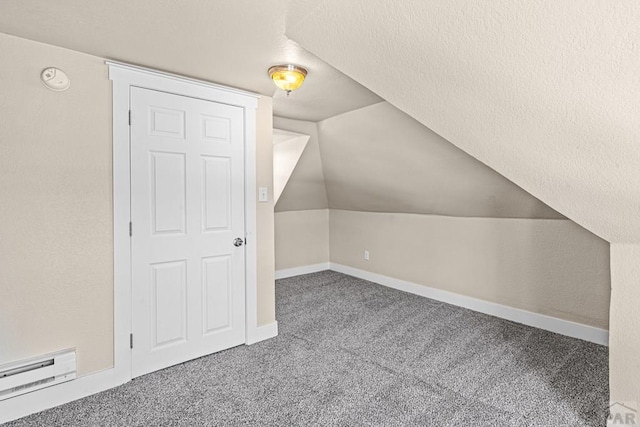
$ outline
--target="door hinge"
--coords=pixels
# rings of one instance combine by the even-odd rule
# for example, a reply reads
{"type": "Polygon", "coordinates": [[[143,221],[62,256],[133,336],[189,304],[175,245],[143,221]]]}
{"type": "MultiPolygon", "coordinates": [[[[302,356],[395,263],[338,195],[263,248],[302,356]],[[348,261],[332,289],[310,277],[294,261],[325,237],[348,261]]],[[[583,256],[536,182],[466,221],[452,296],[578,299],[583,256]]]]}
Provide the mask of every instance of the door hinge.
{"type": "Polygon", "coordinates": [[[132,236],[132,222],[129,222],[129,235],[132,236]]]}
{"type": "Polygon", "coordinates": [[[130,109],[128,112],[128,120],[130,127],[132,123],[132,113],[130,109]]]}
{"type": "Polygon", "coordinates": [[[130,349],[133,349],[133,335],[131,332],[130,337],[130,349]]]}

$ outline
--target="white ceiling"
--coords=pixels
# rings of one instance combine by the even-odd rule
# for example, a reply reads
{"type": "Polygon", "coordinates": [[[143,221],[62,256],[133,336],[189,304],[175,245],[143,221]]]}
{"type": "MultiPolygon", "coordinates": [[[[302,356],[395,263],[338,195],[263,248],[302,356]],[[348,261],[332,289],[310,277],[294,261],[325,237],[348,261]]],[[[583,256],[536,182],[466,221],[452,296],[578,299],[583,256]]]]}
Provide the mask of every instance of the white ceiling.
{"type": "MultiPolygon", "coordinates": [[[[208,0],[181,2],[170,0],[115,0],[103,1],[69,0],[46,1],[38,0],[2,0],[0,4],[0,32],[111,59],[154,68],[256,92],[274,97],[274,115],[302,120],[317,121],[378,102],[380,98],[362,86],[303,49],[285,36],[285,17],[291,2],[298,10],[303,3],[286,0],[257,1],[243,0],[226,1],[208,0]],[[308,68],[309,74],[303,87],[287,96],[273,85],[267,75],[268,66],[288,61],[308,68]]],[[[67,70],[72,79],[74,70],[67,70]]]]}
{"type": "Polygon", "coordinates": [[[523,218],[560,219],[564,217],[507,179],[458,148],[387,102],[383,102],[324,120],[318,124],[321,160],[329,208],[342,210],[399,213],[431,214],[461,217],[523,218]]]}
{"type": "Polygon", "coordinates": [[[367,87],[444,138],[489,166],[559,212],[610,242],[619,243],[640,242],[640,5],[637,0],[547,0],[533,1],[405,0],[398,2],[383,0],[318,0],[318,5],[309,13],[288,16],[287,35],[324,60],[367,87]],[[399,74],[398,70],[413,71],[399,74]]]}

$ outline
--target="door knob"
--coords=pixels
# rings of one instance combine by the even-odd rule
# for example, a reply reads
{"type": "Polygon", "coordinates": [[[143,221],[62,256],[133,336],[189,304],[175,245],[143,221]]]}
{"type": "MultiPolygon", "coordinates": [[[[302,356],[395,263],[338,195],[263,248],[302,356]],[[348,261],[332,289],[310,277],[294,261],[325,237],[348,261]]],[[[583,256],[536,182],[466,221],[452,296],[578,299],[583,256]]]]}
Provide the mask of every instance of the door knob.
{"type": "Polygon", "coordinates": [[[236,238],[233,243],[235,245],[233,246],[239,247],[243,245],[244,241],[242,238],[236,238]]]}

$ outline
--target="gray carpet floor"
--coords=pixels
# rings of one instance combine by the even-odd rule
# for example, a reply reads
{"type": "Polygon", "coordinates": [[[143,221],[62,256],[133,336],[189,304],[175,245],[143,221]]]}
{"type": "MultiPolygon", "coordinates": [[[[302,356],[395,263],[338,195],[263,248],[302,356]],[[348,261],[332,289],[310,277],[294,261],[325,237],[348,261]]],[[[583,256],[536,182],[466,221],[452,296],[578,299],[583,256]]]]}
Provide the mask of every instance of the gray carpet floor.
{"type": "Polygon", "coordinates": [[[120,387],[15,421],[9,426],[236,426],[312,426],[605,426],[608,402],[608,348],[540,330],[391,289],[342,274],[328,271],[279,280],[276,287],[277,312],[280,334],[276,338],[250,346],[242,346],[185,363],[135,379],[120,387]]]}

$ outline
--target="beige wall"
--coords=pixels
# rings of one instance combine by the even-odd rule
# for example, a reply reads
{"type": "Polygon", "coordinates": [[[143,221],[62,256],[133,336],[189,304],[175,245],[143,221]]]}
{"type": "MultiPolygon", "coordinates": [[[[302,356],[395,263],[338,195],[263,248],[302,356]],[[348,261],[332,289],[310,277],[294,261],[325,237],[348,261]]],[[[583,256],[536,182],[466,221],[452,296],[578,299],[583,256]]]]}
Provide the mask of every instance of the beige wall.
{"type": "Polygon", "coordinates": [[[634,244],[611,244],[611,276],[612,280],[611,299],[612,303],[610,315],[610,347],[609,354],[611,391],[611,401],[633,401],[640,404],[640,259],[640,245],[634,244]]]}
{"type": "Polygon", "coordinates": [[[257,122],[257,144],[256,148],[257,178],[256,188],[261,187],[268,187],[268,202],[257,202],[257,250],[258,264],[257,269],[258,291],[257,295],[258,301],[258,310],[257,317],[259,326],[275,322],[275,290],[274,267],[275,260],[274,237],[273,166],[273,151],[272,98],[262,97],[258,101],[257,122]]]}
{"type": "Polygon", "coordinates": [[[0,56],[6,59],[0,68],[0,246],[0,364],[70,347],[77,347],[78,371],[83,374],[109,368],[113,363],[113,289],[111,89],[103,59],[0,34],[0,56]],[[71,88],[61,93],[46,90],[39,78],[40,71],[47,66],[56,66],[66,71],[71,79],[71,88]]]}
{"type": "Polygon", "coordinates": [[[278,270],[329,262],[329,220],[327,195],[323,171],[316,123],[279,117],[274,117],[274,128],[305,134],[311,136],[276,206],[275,223],[275,269],[278,270]]]}
{"type": "MultiPolygon", "coordinates": [[[[113,367],[113,268],[111,90],[104,59],[0,34],[0,57],[9,58],[0,68],[0,314],[0,364],[70,347],[77,347],[78,373],[82,375],[113,367]],[[47,90],[39,80],[39,71],[48,66],[56,66],[66,71],[71,79],[71,88],[65,92],[58,93],[47,90]]],[[[258,204],[258,324],[271,323],[274,318],[274,289],[273,202],[258,204]]],[[[257,185],[272,188],[272,115],[271,98],[263,97],[259,102],[258,112],[257,185]]]]}
{"type": "Polygon", "coordinates": [[[305,134],[310,136],[309,140],[275,208],[277,212],[284,211],[312,209],[323,209],[328,207],[327,196],[320,152],[318,135],[316,123],[278,117],[274,117],[274,128],[305,134]]]}
{"type": "Polygon", "coordinates": [[[324,208],[319,210],[311,210],[280,212],[275,213],[275,226],[276,270],[285,269],[329,262],[329,210],[324,208]]]}
{"type": "Polygon", "coordinates": [[[609,302],[609,244],[568,220],[497,219],[493,218],[460,218],[424,215],[372,213],[330,210],[330,256],[332,262],[484,300],[601,328],[608,328],[609,302]],[[370,251],[370,261],[363,260],[363,250],[370,251]]]}
{"type": "MultiPolygon", "coordinates": [[[[299,163],[295,171],[299,177],[313,176],[315,183],[322,178],[317,169],[324,172],[331,223],[325,227],[320,211],[295,211],[315,199],[303,191],[311,180],[299,179],[296,191],[289,193],[287,211],[276,213],[276,270],[327,262],[324,254],[329,253],[330,261],[488,301],[606,329],[608,325],[610,289],[608,243],[568,220],[494,171],[471,157],[388,103],[380,103],[325,120],[318,124],[319,158],[313,164],[299,163]],[[322,230],[330,230],[330,248],[325,252],[322,230]],[[364,249],[370,250],[371,261],[363,261],[364,249]]],[[[311,125],[277,118],[278,128],[310,133],[311,125]]]]}

